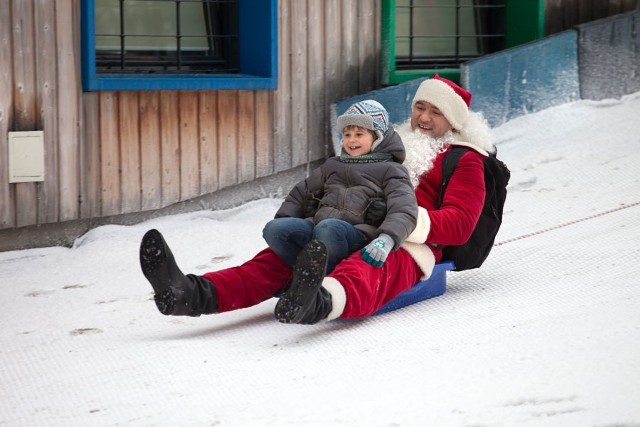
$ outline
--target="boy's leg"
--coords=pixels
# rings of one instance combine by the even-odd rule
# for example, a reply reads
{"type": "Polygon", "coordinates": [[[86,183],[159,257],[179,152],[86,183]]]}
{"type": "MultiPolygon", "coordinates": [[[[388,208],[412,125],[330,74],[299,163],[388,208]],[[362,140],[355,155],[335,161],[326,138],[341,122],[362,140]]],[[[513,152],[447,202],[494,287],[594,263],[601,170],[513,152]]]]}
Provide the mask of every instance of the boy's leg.
{"type": "Polygon", "coordinates": [[[217,292],[218,312],[224,312],[252,306],[269,299],[288,284],[292,272],[291,268],[277,255],[268,247],[260,252],[250,260],[241,265],[213,272],[205,273],[202,277],[214,283],[217,292]]]}
{"type": "Polygon", "coordinates": [[[327,272],[329,273],[333,271],[337,264],[354,252],[359,251],[366,243],[366,238],[364,234],[351,224],[342,220],[336,219],[325,219],[317,224],[313,230],[313,239],[318,240],[324,243],[326,247],[328,255],[328,259],[327,272]]]}
{"type": "Polygon", "coordinates": [[[317,240],[312,240],[303,248],[293,269],[293,274],[290,286],[281,296],[274,310],[275,317],[283,323],[314,324],[326,318],[332,309],[331,295],[321,287],[326,272],[327,260],[327,253],[325,245],[317,240]]]}
{"type": "Polygon", "coordinates": [[[314,226],[312,222],[299,218],[283,217],[274,219],[268,222],[263,229],[263,237],[271,249],[291,267],[295,264],[298,255],[304,246],[311,240],[314,226]]]}

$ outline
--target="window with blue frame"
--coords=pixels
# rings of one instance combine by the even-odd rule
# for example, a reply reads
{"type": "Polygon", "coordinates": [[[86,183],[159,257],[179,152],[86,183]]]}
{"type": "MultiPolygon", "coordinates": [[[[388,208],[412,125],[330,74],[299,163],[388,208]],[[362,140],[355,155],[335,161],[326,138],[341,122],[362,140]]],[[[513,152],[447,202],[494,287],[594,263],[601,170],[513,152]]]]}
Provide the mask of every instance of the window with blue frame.
{"type": "Polygon", "coordinates": [[[84,90],[182,90],[205,89],[219,90],[228,89],[272,89],[277,87],[277,0],[262,0],[258,2],[251,0],[82,0],[82,65],[84,90]]]}

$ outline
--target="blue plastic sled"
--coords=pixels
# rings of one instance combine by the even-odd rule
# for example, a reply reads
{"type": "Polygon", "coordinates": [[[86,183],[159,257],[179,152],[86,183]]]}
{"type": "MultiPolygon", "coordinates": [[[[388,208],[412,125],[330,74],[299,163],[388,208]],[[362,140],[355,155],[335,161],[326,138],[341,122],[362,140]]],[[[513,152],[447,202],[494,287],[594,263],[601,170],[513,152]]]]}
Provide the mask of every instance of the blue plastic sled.
{"type": "Polygon", "coordinates": [[[444,294],[446,290],[446,272],[455,269],[455,264],[451,261],[441,261],[435,265],[432,274],[428,279],[417,282],[412,288],[401,293],[378,310],[373,315],[383,314],[424,300],[444,294]]]}

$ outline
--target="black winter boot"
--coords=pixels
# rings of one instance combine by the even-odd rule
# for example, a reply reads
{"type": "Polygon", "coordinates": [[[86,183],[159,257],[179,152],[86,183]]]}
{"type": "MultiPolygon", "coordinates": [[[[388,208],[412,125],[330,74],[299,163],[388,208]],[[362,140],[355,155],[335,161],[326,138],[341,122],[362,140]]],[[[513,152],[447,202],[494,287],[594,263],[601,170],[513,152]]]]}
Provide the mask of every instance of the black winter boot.
{"type": "Polygon", "coordinates": [[[298,256],[293,272],[292,280],[290,285],[280,298],[275,307],[275,315],[278,320],[283,323],[314,324],[327,317],[332,308],[331,294],[321,285],[326,273],[327,263],[327,251],[325,246],[321,241],[311,240],[303,249],[298,256]]]}
{"type": "Polygon", "coordinates": [[[143,274],[153,287],[155,293],[154,298],[157,307],[163,315],[190,316],[195,317],[205,314],[211,314],[217,312],[217,298],[214,285],[203,277],[191,274],[185,276],[179,268],[169,247],[161,234],[158,230],[153,229],[144,234],[140,247],[140,262],[143,274]]]}

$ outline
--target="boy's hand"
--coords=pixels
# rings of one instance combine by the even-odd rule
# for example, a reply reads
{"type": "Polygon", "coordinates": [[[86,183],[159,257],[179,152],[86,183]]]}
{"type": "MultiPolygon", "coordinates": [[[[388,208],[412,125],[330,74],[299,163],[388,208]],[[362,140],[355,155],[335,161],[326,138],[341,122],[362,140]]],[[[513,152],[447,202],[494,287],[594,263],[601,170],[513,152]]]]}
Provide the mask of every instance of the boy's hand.
{"type": "Polygon", "coordinates": [[[394,242],[392,238],[386,234],[382,233],[368,245],[361,249],[362,259],[366,262],[374,266],[382,266],[394,246],[394,242]]]}
{"type": "Polygon", "coordinates": [[[320,200],[323,196],[323,194],[320,190],[311,194],[308,194],[302,204],[303,218],[314,217],[319,207],[320,200]]]}

